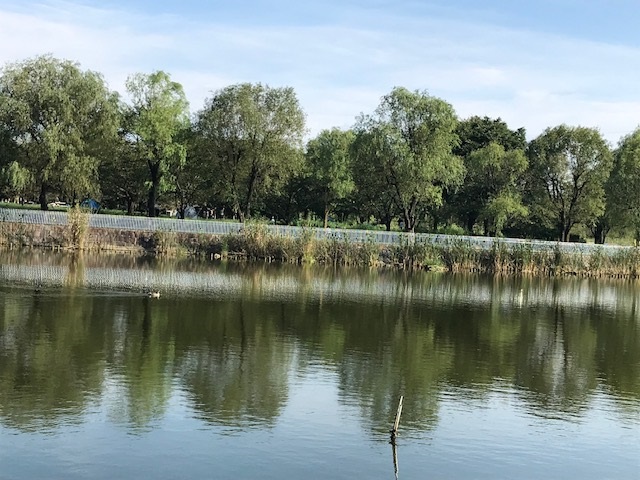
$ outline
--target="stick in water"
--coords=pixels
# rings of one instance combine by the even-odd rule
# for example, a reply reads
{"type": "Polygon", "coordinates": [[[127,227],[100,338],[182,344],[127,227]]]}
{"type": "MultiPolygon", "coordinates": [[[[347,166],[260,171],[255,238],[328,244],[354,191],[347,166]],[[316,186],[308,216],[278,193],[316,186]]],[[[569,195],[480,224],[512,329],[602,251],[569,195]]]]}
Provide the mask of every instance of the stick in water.
{"type": "Polygon", "coordinates": [[[403,406],[403,396],[400,396],[399,404],[398,407],[395,418],[394,426],[392,430],[391,429],[391,433],[392,441],[396,437],[398,429],[403,406]]]}

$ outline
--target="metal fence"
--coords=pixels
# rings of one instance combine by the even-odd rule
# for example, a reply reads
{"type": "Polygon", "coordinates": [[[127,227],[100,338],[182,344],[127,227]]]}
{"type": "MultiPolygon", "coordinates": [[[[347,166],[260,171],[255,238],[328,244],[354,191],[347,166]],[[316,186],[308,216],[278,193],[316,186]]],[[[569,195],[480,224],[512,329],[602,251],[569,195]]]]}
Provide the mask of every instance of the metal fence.
{"type": "MultiPolygon", "coordinates": [[[[370,242],[382,245],[416,244],[415,243],[440,245],[467,244],[480,249],[491,249],[497,241],[510,247],[521,246],[539,250],[559,249],[563,251],[580,252],[588,255],[597,249],[612,253],[619,250],[634,248],[620,246],[548,241],[470,236],[458,236],[434,234],[415,234],[399,232],[375,231],[350,229],[314,228],[274,225],[266,225],[267,230],[276,235],[296,238],[309,231],[316,239],[332,239],[363,243],[370,242]]],[[[226,222],[210,220],[171,219],[99,214],[90,214],[89,226],[96,228],[101,228],[150,232],[161,231],[181,233],[197,233],[217,235],[223,235],[241,232],[246,225],[238,222],[226,222]]],[[[66,225],[68,221],[68,214],[64,212],[0,208],[0,222],[53,225],[66,225]]]]}

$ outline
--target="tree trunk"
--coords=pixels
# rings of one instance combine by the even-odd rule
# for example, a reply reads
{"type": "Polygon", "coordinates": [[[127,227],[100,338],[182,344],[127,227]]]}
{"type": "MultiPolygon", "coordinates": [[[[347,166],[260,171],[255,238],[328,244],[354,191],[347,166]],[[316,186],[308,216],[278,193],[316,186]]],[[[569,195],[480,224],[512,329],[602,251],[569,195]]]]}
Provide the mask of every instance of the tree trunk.
{"type": "Polygon", "coordinates": [[[327,204],[325,204],[324,213],[324,227],[325,229],[328,227],[329,209],[329,205],[327,204]]]}
{"type": "Polygon", "coordinates": [[[40,189],[39,200],[41,210],[45,210],[44,211],[48,210],[47,197],[46,199],[47,187],[43,182],[40,189]]]}
{"type": "Polygon", "coordinates": [[[251,214],[251,208],[252,200],[254,196],[255,192],[256,184],[258,180],[258,169],[254,166],[251,171],[248,182],[247,189],[245,205],[244,211],[242,215],[243,219],[242,221],[244,222],[244,218],[250,218],[251,214]]]}
{"type": "Polygon", "coordinates": [[[405,224],[405,232],[414,232],[416,225],[416,217],[415,210],[416,206],[414,201],[412,204],[404,208],[403,216],[405,224]]]}
{"type": "Polygon", "coordinates": [[[384,221],[385,227],[387,232],[391,231],[391,226],[392,220],[390,217],[386,217],[384,221]]]}
{"type": "Polygon", "coordinates": [[[604,245],[605,243],[607,232],[603,225],[597,225],[594,232],[594,242],[595,244],[604,245]]]}
{"type": "Polygon", "coordinates": [[[437,215],[433,215],[431,221],[432,219],[431,225],[432,231],[433,233],[437,233],[439,227],[440,221],[439,217],[437,215]]]}
{"type": "Polygon", "coordinates": [[[148,217],[156,217],[156,202],[159,188],[160,178],[160,169],[158,164],[153,164],[149,162],[150,173],[151,179],[151,185],[149,190],[148,201],[147,208],[148,206],[148,217]]]}
{"type": "Polygon", "coordinates": [[[602,219],[598,220],[590,231],[594,237],[594,243],[602,245],[605,243],[607,234],[610,229],[608,222],[602,219]]]}
{"type": "Polygon", "coordinates": [[[468,234],[471,235],[473,234],[473,229],[475,225],[477,217],[475,214],[468,214],[466,220],[466,229],[468,234]]]}
{"type": "Polygon", "coordinates": [[[149,190],[147,206],[148,210],[148,217],[156,217],[156,209],[155,207],[157,195],[157,181],[153,180],[149,190]]]}
{"type": "Polygon", "coordinates": [[[131,198],[127,198],[126,203],[127,201],[127,215],[133,215],[133,201],[131,198]]]}

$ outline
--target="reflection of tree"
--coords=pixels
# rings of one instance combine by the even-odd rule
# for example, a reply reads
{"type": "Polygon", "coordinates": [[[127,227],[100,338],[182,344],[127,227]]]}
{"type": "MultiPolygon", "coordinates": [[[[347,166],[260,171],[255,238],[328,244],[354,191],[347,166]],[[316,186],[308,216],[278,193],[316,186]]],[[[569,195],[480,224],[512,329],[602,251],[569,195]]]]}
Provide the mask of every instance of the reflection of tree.
{"type": "Polygon", "coordinates": [[[102,363],[95,353],[100,350],[102,343],[102,333],[100,323],[93,321],[94,305],[92,299],[73,295],[57,296],[43,292],[36,292],[32,297],[0,295],[0,416],[7,425],[26,430],[45,427],[53,427],[64,421],[77,421],[91,398],[100,394],[104,372],[102,363]]]}
{"type": "Polygon", "coordinates": [[[315,363],[319,356],[323,363],[334,364],[339,374],[341,399],[348,404],[356,403],[369,426],[375,430],[387,431],[395,413],[399,395],[405,394],[405,408],[402,421],[404,427],[429,428],[437,418],[437,402],[438,384],[451,361],[448,351],[438,349],[435,339],[433,322],[426,317],[417,322],[409,305],[399,308],[395,305],[381,302],[377,304],[353,305],[331,303],[306,307],[305,311],[288,312],[288,317],[296,319],[295,326],[296,332],[307,345],[305,363],[315,363]]]}
{"type": "Polygon", "coordinates": [[[576,414],[587,408],[588,397],[595,392],[597,385],[597,372],[594,366],[595,333],[588,327],[588,322],[580,318],[569,318],[560,307],[543,313],[538,321],[533,318],[522,319],[523,328],[517,343],[517,352],[515,385],[525,388],[533,394],[527,397],[534,408],[544,415],[547,411],[558,411],[576,414]]]}
{"type": "MultiPolygon", "coordinates": [[[[311,269],[224,264],[219,271],[210,264],[164,262],[158,268],[170,275],[179,268],[225,276],[240,285],[241,299],[167,296],[154,300],[135,295],[88,294],[80,289],[0,292],[0,422],[25,429],[57,424],[80,416],[89,400],[101,393],[113,421],[144,429],[164,415],[177,384],[198,415],[215,425],[274,425],[288,398],[290,377],[319,369],[336,375],[341,403],[357,407],[367,427],[379,433],[390,427],[400,394],[406,395],[401,429],[427,429],[436,425],[440,399],[455,392],[457,399],[479,401],[506,385],[530,411],[543,415],[582,415],[595,395],[609,390],[624,418],[637,418],[640,401],[640,325],[638,321],[636,285],[578,280],[506,279],[471,276],[408,275],[389,271],[356,272],[325,269],[317,277],[311,269]],[[277,298],[280,283],[290,292],[277,298]]],[[[142,262],[136,266],[150,270],[157,267],[142,262]]],[[[98,260],[85,256],[85,268],[98,260]]],[[[69,266],[68,256],[57,263],[69,266]]]]}
{"type": "Polygon", "coordinates": [[[279,305],[248,302],[222,302],[218,303],[194,301],[182,307],[182,311],[189,310],[191,314],[183,316],[184,320],[176,326],[175,335],[176,348],[180,357],[179,363],[185,388],[189,393],[195,409],[209,422],[233,426],[273,423],[286,402],[293,350],[290,343],[283,339],[279,328],[280,310],[279,305]]]}
{"type": "MultiPolygon", "coordinates": [[[[411,289],[406,290],[401,302],[381,300],[376,304],[339,304],[326,302],[299,307],[285,316],[296,319],[293,328],[305,345],[300,358],[309,364],[318,357],[338,370],[343,401],[358,405],[367,423],[375,430],[384,431],[392,420],[399,394],[405,394],[405,406],[402,422],[404,427],[429,428],[437,419],[438,402],[444,388],[456,387],[456,396],[469,395],[476,400],[507,384],[515,387],[518,394],[533,410],[543,414],[579,414],[588,407],[589,399],[597,393],[603,380],[611,376],[610,387],[617,391],[616,396],[631,395],[640,400],[639,384],[640,380],[638,325],[634,318],[611,325],[600,307],[566,309],[559,307],[522,308],[522,300],[514,301],[513,282],[497,279],[466,279],[456,276],[435,287],[434,298],[443,298],[437,291],[448,290],[455,299],[463,292],[471,293],[473,281],[488,287],[489,308],[478,308],[463,299],[425,303],[411,303],[411,289]]],[[[562,294],[560,285],[551,286],[557,297],[562,294]]],[[[571,289],[582,288],[570,283],[571,289]]]]}
{"type": "Polygon", "coordinates": [[[109,343],[112,348],[106,353],[109,364],[119,380],[118,387],[119,396],[110,407],[110,413],[115,422],[125,422],[136,429],[145,428],[153,421],[162,418],[166,411],[172,388],[173,369],[175,360],[174,348],[169,335],[169,316],[163,301],[135,297],[125,301],[114,311],[109,313],[112,322],[117,323],[113,328],[114,336],[109,343]]]}
{"type": "Polygon", "coordinates": [[[83,286],[85,281],[84,270],[84,255],[82,251],[77,251],[69,259],[68,269],[65,278],[64,284],[71,288],[75,288],[83,286]]]}
{"type": "Polygon", "coordinates": [[[640,324],[636,310],[636,295],[633,299],[633,306],[631,314],[623,314],[608,318],[604,321],[591,321],[590,326],[594,332],[595,340],[594,351],[596,370],[601,376],[600,380],[619,397],[635,400],[616,403],[626,416],[636,419],[640,418],[640,324]]]}

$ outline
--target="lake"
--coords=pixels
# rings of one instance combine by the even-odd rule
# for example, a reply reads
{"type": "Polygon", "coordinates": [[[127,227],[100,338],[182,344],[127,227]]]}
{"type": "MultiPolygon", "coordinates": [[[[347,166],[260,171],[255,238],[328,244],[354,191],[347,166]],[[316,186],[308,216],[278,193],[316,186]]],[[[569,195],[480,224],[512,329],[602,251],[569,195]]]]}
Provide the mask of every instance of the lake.
{"type": "Polygon", "coordinates": [[[637,282],[566,278],[510,278],[371,270],[341,270],[280,265],[149,260],[123,256],[72,257],[58,252],[0,252],[0,479],[220,478],[225,479],[390,479],[394,478],[513,479],[640,479],[640,290],[637,282]],[[388,441],[400,395],[404,403],[395,449],[388,441]],[[148,291],[160,291],[160,298],[148,298],[148,291]]]}

